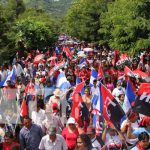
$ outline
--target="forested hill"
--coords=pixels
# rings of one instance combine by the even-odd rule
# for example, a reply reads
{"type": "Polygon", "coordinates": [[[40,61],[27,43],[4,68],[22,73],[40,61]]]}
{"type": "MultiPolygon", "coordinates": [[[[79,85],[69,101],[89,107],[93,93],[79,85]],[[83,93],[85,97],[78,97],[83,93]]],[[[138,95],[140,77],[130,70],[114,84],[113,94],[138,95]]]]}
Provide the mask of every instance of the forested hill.
{"type": "MultiPolygon", "coordinates": [[[[28,8],[32,8],[30,7],[35,8],[41,9],[43,10],[55,17],[63,17],[67,12],[67,11],[72,3],[73,3],[74,0],[22,0],[24,3],[27,9],[28,8]]],[[[0,0],[0,3],[4,3],[6,4],[9,0],[0,0]]]]}
{"type": "Polygon", "coordinates": [[[23,0],[26,5],[26,7],[32,7],[42,9],[50,14],[51,14],[56,17],[63,17],[66,13],[70,6],[73,1],[74,0],[23,0]]]}

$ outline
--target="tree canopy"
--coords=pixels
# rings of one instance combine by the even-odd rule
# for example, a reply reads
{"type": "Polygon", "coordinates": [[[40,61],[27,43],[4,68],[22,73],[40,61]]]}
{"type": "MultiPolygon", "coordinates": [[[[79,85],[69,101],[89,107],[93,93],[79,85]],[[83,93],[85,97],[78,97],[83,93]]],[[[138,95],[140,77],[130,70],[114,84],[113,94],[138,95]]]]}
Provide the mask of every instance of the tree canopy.
{"type": "Polygon", "coordinates": [[[95,42],[100,44],[107,44],[114,49],[115,47],[121,51],[126,51],[132,54],[142,49],[150,48],[150,29],[149,25],[150,21],[150,4],[149,0],[120,0],[80,0],[80,2],[75,2],[69,10],[66,16],[64,25],[67,32],[73,36],[77,36],[80,38],[89,42],[95,42]]]}
{"type": "Polygon", "coordinates": [[[22,0],[9,0],[8,2],[3,4],[4,5],[0,5],[0,23],[1,21],[0,32],[1,36],[0,37],[0,54],[1,62],[3,62],[8,60],[17,52],[15,51],[19,51],[20,54],[27,50],[35,49],[39,48],[40,49],[44,48],[45,46],[49,46],[53,43],[55,42],[57,35],[59,32],[58,23],[53,18],[53,17],[43,11],[44,10],[32,8],[27,10],[22,0]]]}
{"type": "Polygon", "coordinates": [[[118,0],[114,2],[109,4],[108,5],[108,11],[102,14],[101,18],[101,26],[99,30],[100,34],[102,34],[103,39],[100,39],[100,43],[108,43],[111,47],[115,47],[122,51],[127,51],[132,54],[142,49],[150,48],[150,25],[149,27],[150,21],[150,1],[148,0],[127,0],[129,1],[123,0],[118,0]]]}

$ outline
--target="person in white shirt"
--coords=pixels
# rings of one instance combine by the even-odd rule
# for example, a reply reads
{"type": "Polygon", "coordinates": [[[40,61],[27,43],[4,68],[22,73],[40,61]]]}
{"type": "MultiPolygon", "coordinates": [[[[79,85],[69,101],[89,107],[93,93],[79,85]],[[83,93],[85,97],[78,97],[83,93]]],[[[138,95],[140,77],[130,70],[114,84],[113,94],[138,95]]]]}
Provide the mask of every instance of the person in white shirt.
{"type": "Polygon", "coordinates": [[[46,110],[41,109],[42,106],[40,105],[42,105],[38,100],[37,105],[37,109],[33,111],[32,112],[32,116],[31,114],[32,118],[31,116],[33,122],[35,123],[33,124],[36,124],[40,126],[42,129],[42,123],[45,119],[46,118],[45,111],[46,110]]]}
{"type": "Polygon", "coordinates": [[[129,146],[134,145],[138,140],[138,138],[133,138],[129,139],[127,136],[128,129],[129,125],[129,123],[131,123],[131,127],[133,131],[134,130],[138,128],[139,126],[137,120],[138,122],[138,116],[136,112],[135,113],[132,109],[129,109],[128,113],[127,111],[127,119],[122,122],[121,127],[121,131],[125,136],[127,143],[129,146]]]}
{"type": "Polygon", "coordinates": [[[91,88],[91,93],[93,98],[94,94],[99,95],[100,94],[99,89],[99,87],[97,85],[97,80],[93,80],[93,86],[91,88]]]}
{"type": "Polygon", "coordinates": [[[15,72],[16,70],[16,74],[17,78],[19,75],[20,77],[22,73],[24,73],[22,66],[17,62],[15,64],[15,70],[16,68],[15,72]]]}
{"type": "Polygon", "coordinates": [[[4,67],[6,66],[2,66],[0,69],[0,73],[1,81],[2,81],[6,78],[8,73],[7,74],[7,69],[4,67]]]}
{"type": "Polygon", "coordinates": [[[51,126],[55,126],[56,128],[56,132],[57,134],[61,134],[63,127],[63,125],[61,121],[59,116],[58,115],[54,115],[51,111],[47,110],[46,111],[46,117],[44,121],[43,119],[42,125],[42,129],[44,133],[48,133],[47,132],[50,127],[51,126]]]}
{"type": "Polygon", "coordinates": [[[117,85],[116,89],[115,87],[113,91],[112,90],[112,94],[118,101],[118,97],[120,93],[125,94],[125,88],[122,87],[122,81],[120,80],[118,80],[117,85]]]}
{"type": "Polygon", "coordinates": [[[116,130],[114,126],[111,126],[111,127],[106,124],[108,123],[105,123],[104,130],[102,134],[102,139],[105,144],[109,149],[114,148],[121,149],[125,140],[124,136],[117,130],[116,130]]]}
{"type": "Polygon", "coordinates": [[[68,149],[66,144],[65,140],[62,135],[56,134],[56,128],[52,126],[51,126],[48,131],[48,134],[44,136],[41,140],[40,144],[39,145],[39,150],[66,150],[68,149]]]}
{"type": "Polygon", "coordinates": [[[90,137],[93,148],[95,148],[100,149],[101,147],[101,145],[99,141],[97,140],[95,128],[92,126],[88,126],[87,131],[87,135],[90,137]]]}

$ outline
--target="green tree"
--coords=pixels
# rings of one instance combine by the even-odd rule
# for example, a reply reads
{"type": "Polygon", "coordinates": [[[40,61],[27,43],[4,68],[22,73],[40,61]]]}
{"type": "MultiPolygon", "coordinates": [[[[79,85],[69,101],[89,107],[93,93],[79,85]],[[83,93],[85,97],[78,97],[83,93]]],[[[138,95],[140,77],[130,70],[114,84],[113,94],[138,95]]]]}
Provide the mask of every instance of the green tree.
{"type": "Polygon", "coordinates": [[[28,10],[17,19],[15,24],[12,29],[12,33],[10,33],[9,37],[11,38],[13,37],[14,39],[16,48],[20,50],[21,51],[24,49],[34,49],[38,48],[40,49],[46,46],[48,46],[52,44],[56,39],[58,30],[56,29],[58,28],[57,25],[54,20],[50,16],[43,12],[43,10],[37,10],[31,9],[29,10],[28,10]]]}
{"type": "Polygon", "coordinates": [[[73,36],[77,36],[81,39],[85,40],[89,42],[95,42],[99,41],[100,37],[98,30],[99,30],[100,26],[100,21],[101,13],[107,10],[107,3],[111,1],[107,0],[80,0],[80,2],[76,1],[72,4],[72,6],[69,10],[66,16],[64,26],[65,24],[65,30],[70,34],[73,36]]]}
{"type": "Polygon", "coordinates": [[[19,17],[19,15],[23,13],[26,9],[24,4],[23,1],[24,0],[10,0],[6,1],[6,4],[4,4],[5,8],[5,14],[8,19],[9,22],[11,22],[15,20],[15,19],[19,17]]]}
{"type": "Polygon", "coordinates": [[[102,39],[100,39],[100,43],[108,43],[111,47],[115,47],[122,51],[127,51],[132,54],[144,48],[150,48],[150,25],[149,27],[150,21],[150,17],[149,13],[150,7],[150,1],[148,0],[131,0],[125,1],[127,0],[118,0],[108,5],[108,11],[102,14],[101,19],[101,27],[99,31],[101,36],[102,36],[102,39]]]}

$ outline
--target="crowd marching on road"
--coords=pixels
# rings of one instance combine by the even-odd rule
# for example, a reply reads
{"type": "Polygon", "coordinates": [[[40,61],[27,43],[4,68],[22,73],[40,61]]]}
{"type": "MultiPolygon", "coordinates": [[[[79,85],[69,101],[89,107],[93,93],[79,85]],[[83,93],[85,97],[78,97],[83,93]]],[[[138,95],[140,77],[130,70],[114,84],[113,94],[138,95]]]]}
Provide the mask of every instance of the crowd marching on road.
{"type": "Polygon", "coordinates": [[[69,36],[65,34],[61,34],[53,49],[45,50],[29,50],[27,56],[21,57],[17,53],[10,64],[4,64],[0,66],[0,149],[5,150],[94,150],[150,150],[150,49],[142,49],[136,56],[132,57],[125,53],[121,53],[116,49],[112,49],[107,46],[96,46],[69,36]]]}

